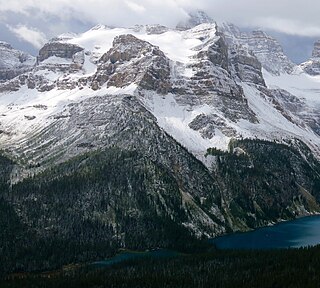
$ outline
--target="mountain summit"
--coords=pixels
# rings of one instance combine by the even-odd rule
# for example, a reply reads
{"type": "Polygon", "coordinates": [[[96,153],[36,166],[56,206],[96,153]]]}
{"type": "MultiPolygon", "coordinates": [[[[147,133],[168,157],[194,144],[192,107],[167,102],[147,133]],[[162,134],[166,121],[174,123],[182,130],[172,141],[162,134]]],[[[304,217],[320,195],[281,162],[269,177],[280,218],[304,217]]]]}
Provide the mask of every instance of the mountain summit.
{"type": "Polygon", "coordinates": [[[178,24],[176,28],[179,30],[187,30],[192,28],[201,24],[208,23],[214,23],[214,20],[210,17],[203,11],[194,11],[189,13],[187,18],[186,20],[179,23],[178,24]]]}
{"type": "Polygon", "coordinates": [[[319,39],[316,43],[315,41],[314,48],[312,53],[312,57],[306,62],[301,64],[302,69],[307,73],[311,75],[320,75],[320,41],[319,39]]]}

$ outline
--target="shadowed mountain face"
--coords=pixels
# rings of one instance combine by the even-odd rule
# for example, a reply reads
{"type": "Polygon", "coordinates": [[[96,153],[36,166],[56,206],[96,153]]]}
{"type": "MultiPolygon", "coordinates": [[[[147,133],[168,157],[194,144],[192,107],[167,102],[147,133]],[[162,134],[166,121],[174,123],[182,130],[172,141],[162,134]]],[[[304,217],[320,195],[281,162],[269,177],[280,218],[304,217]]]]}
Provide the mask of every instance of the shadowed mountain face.
{"type": "MultiPolygon", "coordinates": [[[[319,212],[320,154],[318,76],[308,72],[307,64],[297,66],[288,59],[277,41],[262,31],[245,33],[229,23],[219,27],[203,14],[192,17],[186,25],[171,29],[159,25],[137,26],[130,29],[98,26],[80,35],[65,34],[55,38],[40,49],[37,61],[3,43],[3,61],[11,59],[5,68],[17,73],[0,83],[0,147],[3,151],[0,161],[1,212],[5,221],[0,224],[8,232],[0,239],[5,257],[5,271],[44,269],[51,269],[67,263],[93,261],[108,256],[120,248],[147,249],[162,247],[186,250],[199,246],[200,240],[235,231],[245,231],[282,220],[319,212]]],[[[316,43],[310,66],[315,72],[318,47],[316,43]]]]}

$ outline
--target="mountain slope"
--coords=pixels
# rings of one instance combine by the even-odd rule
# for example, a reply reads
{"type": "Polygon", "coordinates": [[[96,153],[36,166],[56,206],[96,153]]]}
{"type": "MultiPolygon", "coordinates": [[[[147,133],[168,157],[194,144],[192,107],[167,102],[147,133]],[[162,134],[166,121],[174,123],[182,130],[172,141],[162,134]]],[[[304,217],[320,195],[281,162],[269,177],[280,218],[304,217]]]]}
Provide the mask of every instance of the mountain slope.
{"type": "MultiPolygon", "coordinates": [[[[136,26],[132,28],[112,28],[101,25],[79,35],[65,34],[53,39],[41,49],[35,67],[0,84],[0,147],[11,165],[1,165],[4,205],[1,210],[23,234],[21,248],[34,253],[34,263],[29,268],[26,254],[8,251],[6,260],[19,259],[23,270],[54,267],[74,261],[90,261],[109,255],[119,248],[143,249],[159,247],[179,247],[185,250],[200,243],[195,239],[213,237],[227,232],[248,230],[282,220],[319,212],[320,154],[318,76],[306,74],[301,67],[295,67],[285,55],[276,40],[261,32],[243,33],[233,25],[219,26],[200,13],[182,29],[171,29],[158,25],[136,26]],[[65,246],[71,249],[60,261],[52,251],[65,246]],[[29,241],[30,236],[36,239],[34,244],[29,241]],[[37,245],[42,248],[35,252],[37,245]]],[[[7,248],[12,236],[1,240],[7,248]]]]}

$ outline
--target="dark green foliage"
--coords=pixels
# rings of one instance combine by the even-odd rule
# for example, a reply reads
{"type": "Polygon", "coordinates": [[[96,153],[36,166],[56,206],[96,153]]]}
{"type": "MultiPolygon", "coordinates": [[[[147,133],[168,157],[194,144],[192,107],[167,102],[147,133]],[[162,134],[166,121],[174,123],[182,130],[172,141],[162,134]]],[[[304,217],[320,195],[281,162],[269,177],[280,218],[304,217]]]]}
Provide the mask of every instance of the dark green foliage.
{"type": "Polygon", "coordinates": [[[222,225],[228,232],[258,227],[280,219],[291,219],[295,217],[299,207],[305,207],[310,211],[320,211],[318,203],[320,195],[319,163],[305,145],[298,142],[288,145],[258,140],[236,140],[231,142],[228,153],[213,148],[208,150],[208,155],[215,156],[215,165],[211,173],[198,161],[191,157],[183,157],[177,163],[163,154],[151,158],[140,151],[127,151],[115,147],[78,156],[26,179],[10,187],[8,182],[13,163],[4,157],[0,157],[0,183],[1,187],[0,220],[0,244],[1,260],[0,273],[5,274],[13,272],[57,269],[66,264],[90,262],[103,259],[116,253],[119,248],[142,250],[160,247],[184,251],[202,251],[209,246],[198,239],[181,223],[187,223],[193,209],[201,209],[217,223],[222,225]],[[211,210],[213,203],[221,210],[228,221],[222,223],[211,210]],[[182,192],[193,197],[193,202],[187,210],[183,201],[182,192]]]}
{"type": "Polygon", "coordinates": [[[219,156],[228,154],[228,152],[224,151],[221,150],[214,147],[210,148],[209,149],[208,147],[207,152],[205,156],[211,155],[212,156],[219,156]]]}
{"type": "Polygon", "coordinates": [[[5,192],[7,192],[8,188],[8,184],[10,176],[10,174],[13,168],[13,162],[5,156],[1,155],[1,150],[0,152],[0,198],[2,197],[5,192]]]}
{"type": "Polygon", "coordinates": [[[292,250],[256,251],[217,251],[200,255],[188,255],[165,259],[149,259],[124,262],[101,270],[95,270],[84,268],[78,270],[61,272],[56,274],[52,273],[27,275],[20,274],[27,278],[19,280],[17,274],[14,280],[0,282],[0,286],[4,288],[27,287],[46,287],[51,288],[60,287],[79,288],[84,287],[89,288],[98,287],[141,288],[148,287],[152,288],[173,287],[178,288],[231,287],[243,288],[252,287],[262,288],[267,287],[319,287],[320,276],[318,272],[320,268],[320,247],[292,250]]]}
{"type": "Polygon", "coordinates": [[[246,139],[244,140],[234,140],[230,142],[229,153],[224,154],[218,151],[211,150],[211,154],[217,155],[217,166],[214,170],[214,175],[218,178],[229,194],[225,196],[226,202],[229,202],[230,213],[235,222],[241,227],[241,222],[251,228],[267,224],[269,220],[276,221],[279,219],[293,219],[296,215],[296,206],[304,206],[310,211],[320,212],[318,203],[320,195],[319,185],[320,177],[320,164],[312,155],[311,150],[300,142],[290,143],[290,145],[282,144],[261,140],[254,140],[246,139]]]}
{"type": "Polygon", "coordinates": [[[80,156],[12,186],[9,194],[4,203],[11,203],[5,207],[0,207],[5,219],[12,221],[3,225],[10,228],[13,234],[2,240],[4,247],[11,247],[4,251],[3,265],[0,270],[10,272],[55,269],[69,263],[75,263],[99,260],[114,254],[120,248],[139,249],[143,250],[148,248],[165,247],[186,251],[207,247],[197,240],[182,226],[178,224],[184,222],[186,216],[181,204],[181,198],[178,186],[175,180],[167,170],[147,159],[137,152],[133,151],[124,151],[116,148],[112,148],[104,151],[98,151],[80,156]],[[18,246],[12,246],[11,242],[21,229],[23,245],[18,246]],[[15,211],[21,211],[18,217],[15,211]],[[22,225],[18,230],[17,225],[22,225]]]}

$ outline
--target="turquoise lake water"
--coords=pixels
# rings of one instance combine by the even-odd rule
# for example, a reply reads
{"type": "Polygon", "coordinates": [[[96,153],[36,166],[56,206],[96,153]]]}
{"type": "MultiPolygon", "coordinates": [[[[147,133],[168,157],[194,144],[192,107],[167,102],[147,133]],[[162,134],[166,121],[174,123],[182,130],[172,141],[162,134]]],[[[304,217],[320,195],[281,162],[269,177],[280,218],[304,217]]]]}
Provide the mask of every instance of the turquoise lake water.
{"type": "Polygon", "coordinates": [[[295,248],[320,244],[320,216],[310,216],[287,222],[283,222],[279,224],[258,229],[251,232],[241,233],[236,233],[212,239],[211,242],[215,244],[217,248],[222,249],[266,249],[289,248],[295,248]]]}
{"type": "MultiPolygon", "coordinates": [[[[241,233],[236,233],[211,239],[210,242],[220,249],[270,249],[291,248],[295,248],[320,244],[320,216],[310,216],[291,221],[285,222],[272,226],[257,229],[251,232],[241,233]]],[[[172,250],[161,249],[157,250],[142,252],[123,252],[111,258],[105,260],[92,263],[92,267],[104,267],[130,260],[135,260],[149,257],[157,259],[175,257],[179,256],[181,254],[172,250]]]]}

